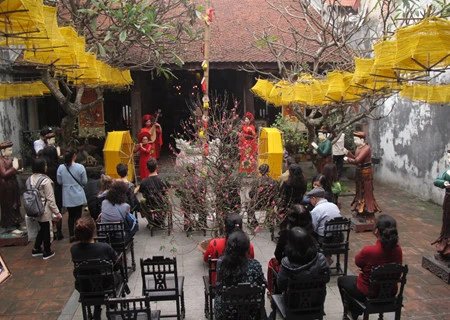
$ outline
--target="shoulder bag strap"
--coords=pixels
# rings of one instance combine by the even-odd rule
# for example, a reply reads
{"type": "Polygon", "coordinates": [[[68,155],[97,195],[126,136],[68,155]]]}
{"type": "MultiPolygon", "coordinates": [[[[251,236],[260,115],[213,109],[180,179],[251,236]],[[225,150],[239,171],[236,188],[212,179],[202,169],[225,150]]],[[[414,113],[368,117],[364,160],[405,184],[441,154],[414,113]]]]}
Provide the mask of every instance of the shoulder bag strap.
{"type": "Polygon", "coordinates": [[[129,228],[133,227],[132,226],[131,227],[121,211],[117,205],[116,203],[115,205],[114,205],[117,210],[120,214],[124,222],[125,223],[126,223],[129,228]]]}
{"type": "Polygon", "coordinates": [[[66,168],[69,173],[76,182],[83,188],[83,187],[79,181],[75,178],[67,166],[65,165],[66,168]]]}

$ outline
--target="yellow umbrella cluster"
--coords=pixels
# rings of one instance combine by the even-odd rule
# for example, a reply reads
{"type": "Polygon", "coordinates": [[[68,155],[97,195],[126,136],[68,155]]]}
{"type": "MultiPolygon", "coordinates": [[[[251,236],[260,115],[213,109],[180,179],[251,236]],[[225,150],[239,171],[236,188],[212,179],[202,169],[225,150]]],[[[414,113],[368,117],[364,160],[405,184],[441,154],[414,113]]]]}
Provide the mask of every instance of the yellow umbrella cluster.
{"type": "MultiPolygon", "coordinates": [[[[22,63],[32,65],[41,68],[53,67],[56,75],[66,78],[73,85],[83,84],[89,87],[96,87],[100,86],[112,88],[120,88],[128,86],[133,82],[129,70],[122,71],[111,67],[97,59],[96,55],[86,51],[84,38],[78,36],[76,30],[71,27],[59,27],[57,23],[57,8],[43,5],[43,0],[4,0],[0,5],[0,16],[4,22],[0,24],[0,49],[19,48],[23,50],[23,56],[22,63]]],[[[0,99],[4,99],[8,92],[16,92],[10,88],[23,85],[22,97],[28,95],[27,88],[34,84],[26,83],[20,84],[0,84],[0,99]]],[[[31,92],[39,92],[38,88],[31,92]]],[[[17,97],[17,95],[12,95],[7,97],[17,97]]],[[[49,93],[44,90],[42,94],[49,93]]]]}
{"type": "Polygon", "coordinates": [[[304,75],[294,82],[289,82],[284,80],[274,83],[260,78],[252,89],[253,93],[264,100],[277,106],[281,106],[296,103],[314,106],[318,106],[336,103],[352,103],[363,99],[368,95],[386,95],[401,91],[399,95],[415,100],[419,100],[434,103],[441,103],[450,102],[450,85],[413,84],[421,80],[426,80],[429,71],[442,71],[448,69],[450,62],[450,22],[445,19],[431,17],[423,20],[418,24],[398,29],[393,36],[378,42],[374,46],[374,58],[355,58],[355,69],[353,73],[338,71],[329,72],[325,78],[315,78],[310,75],[304,75]]]}

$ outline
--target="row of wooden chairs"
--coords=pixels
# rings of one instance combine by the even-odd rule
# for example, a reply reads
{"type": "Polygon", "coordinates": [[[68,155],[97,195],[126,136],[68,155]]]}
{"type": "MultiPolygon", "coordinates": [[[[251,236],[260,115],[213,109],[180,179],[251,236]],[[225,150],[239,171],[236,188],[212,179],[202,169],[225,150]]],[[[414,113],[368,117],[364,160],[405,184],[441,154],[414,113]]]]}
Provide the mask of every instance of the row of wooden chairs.
{"type": "Polygon", "coordinates": [[[175,317],[179,320],[185,318],[184,287],[184,277],[178,275],[176,258],[169,258],[161,256],[154,256],[147,259],[140,259],[140,263],[143,287],[142,288],[142,297],[125,298],[126,293],[129,293],[125,273],[117,274],[116,269],[123,270],[119,260],[119,269],[112,261],[97,260],[74,262],[74,273],[76,281],[76,287],[80,294],[80,302],[82,306],[83,320],[93,319],[92,307],[106,305],[108,319],[141,319],[158,319],[162,317],[175,317]],[[158,301],[175,301],[177,313],[161,315],[160,311],[152,311],[149,303],[158,301]]]}

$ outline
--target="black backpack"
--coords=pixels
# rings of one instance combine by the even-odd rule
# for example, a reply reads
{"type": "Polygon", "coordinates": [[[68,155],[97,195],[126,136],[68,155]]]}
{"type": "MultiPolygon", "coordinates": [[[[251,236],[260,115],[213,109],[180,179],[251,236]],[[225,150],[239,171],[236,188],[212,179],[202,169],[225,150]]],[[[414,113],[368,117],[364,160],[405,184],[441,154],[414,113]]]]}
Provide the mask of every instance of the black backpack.
{"type": "Polygon", "coordinates": [[[45,207],[47,200],[43,203],[41,200],[41,196],[39,192],[39,188],[42,182],[45,178],[47,177],[43,175],[39,177],[35,187],[31,187],[31,180],[30,182],[31,177],[27,178],[26,184],[27,190],[23,194],[23,203],[26,214],[30,217],[40,217],[44,213],[45,207]]]}

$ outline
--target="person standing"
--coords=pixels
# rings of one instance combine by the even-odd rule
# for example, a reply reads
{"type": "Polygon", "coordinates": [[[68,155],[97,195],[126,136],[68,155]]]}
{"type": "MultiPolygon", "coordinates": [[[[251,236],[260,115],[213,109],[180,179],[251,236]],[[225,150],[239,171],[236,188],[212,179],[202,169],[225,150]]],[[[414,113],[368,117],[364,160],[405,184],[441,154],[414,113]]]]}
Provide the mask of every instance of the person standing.
{"type": "Polygon", "coordinates": [[[258,145],[255,126],[254,125],[254,117],[252,113],[248,112],[245,115],[244,119],[241,133],[239,135],[239,141],[240,163],[239,172],[243,172],[250,173],[255,172],[256,168],[257,154],[258,145]]]}
{"type": "Polygon", "coordinates": [[[449,166],[435,179],[434,184],[435,186],[445,190],[445,194],[442,207],[443,207],[442,225],[440,234],[438,239],[437,239],[431,244],[436,246],[436,249],[440,256],[447,259],[450,258],[450,149],[448,149],[447,154],[448,162],[449,166]]]}
{"type": "Polygon", "coordinates": [[[20,195],[19,186],[16,178],[18,173],[23,171],[19,166],[18,158],[12,157],[13,149],[13,142],[4,142],[0,144],[0,200],[1,214],[0,227],[4,228],[8,231],[20,228],[20,225],[23,220],[20,211],[20,195]]]}
{"type": "Polygon", "coordinates": [[[34,155],[37,156],[41,150],[43,150],[46,145],[46,135],[52,131],[50,128],[45,128],[40,131],[40,138],[34,141],[33,144],[34,155]]]}
{"type": "MultiPolygon", "coordinates": [[[[60,213],[62,211],[62,187],[57,182],[57,170],[60,163],[59,159],[60,157],[60,151],[59,147],[55,146],[55,133],[49,133],[45,135],[46,144],[40,153],[40,156],[46,160],[47,166],[47,174],[53,182],[55,201],[60,213]]],[[[56,230],[56,233],[54,229],[54,240],[62,240],[64,237],[62,233],[62,219],[59,219],[53,223],[56,230]]]]}
{"type": "Polygon", "coordinates": [[[150,133],[146,131],[141,131],[138,136],[138,139],[140,143],[136,145],[134,153],[140,152],[139,163],[139,173],[141,181],[149,176],[149,172],[147,168],[147,162],[151,157],[155,159],[155,147],[154,143],[150,143],[150,133]]]}
{"type": "Polygon", "coordinates": [[[61,221],[62,217],[59,209],[56,204],[53,185],[53,181],[46,175],[47,167],[46,159],[41,158],[33,159],[32,168],[33,173],[29,178],[31,187],[35,187],[39,179],[43,176],[44,178],[41,183],[38,190],[42,201],[44,205],[44,213],[35,219],[39,222],[39,230],[37,234],[34,246],[32,250],[32,257],[43,256],[44,261],[54,256],[55,252],[51,250],[50,228],[53,218],[61,221]],[[43,249],[41,248],[43,243],[43,249]]]}
{"type": "Polygon", "coordinates": [[[142,119],[142,128],[140,132],[147,132],[150,134],[149,139],[149,143],[151,143],[153,147],[154,153],[154,157],[159,160],[160,156],[161,148],[163,144],[162,131],[162,127],[157,121],[160,115],[160,111],[159,109],[156,115],[156,118],[149,114],[145,114],[142,119]]]}
{"type": "MultiPolygon", "coordinates": [[[[393,263],[402,264],[402,247],[398,244],[399,238],[395,219],[388,215],[380,215],[376,221],[375,228],[373,232],[376,237],[376,244],[372,246],[365,246],[355,257],[355,264],[360,270],[359,276],[342,276],[338,278],[338,286],[343,304],[345,303],[343,289],[351,296],[362,302],[364,302],[368,294],[370,276],[373,267],[382,266],[388,263],[393,263]]],[[[354,306],[349,305],[348,309],[352,314],[353,320],[357,320],[359,313],[355,310],[354,306]]],[[[348,319],[346,314],[344,314],[344,319],[348,319]]]]}
{"type": "Polygon", "coordinates": [[[83,187],[87,182],[87,174],[84,166],[75,162],[77,154],[76,149],[70,148],[64,153],[64,164],[59,165],[57,172],[57,182],[62,185],[62,196],[63,206],[67,209],[69,214],[68,221],[70,240],[72,244],[76,239],[74,235],[74,226],[76,221],[81,217],[83,205],[87,203],[87,201],[83,187]]]}
{"type": "Polygon", "coordinates": [[[333,161],[336,166],[337,170],[337,176],[339,182],[342,176],[342,175],[344,160],[345,155],[343,150],[345,146],[345,133],[340,133],[340,134],[337,141],[332,145],[332,149],[333,161]]]}
{"type": "Polygon", "coordinates": [[[362,132],[354,132],[354,141],[357,148],[354,154],[344,148],[345,155],[344,160],[351,164],[357,165],[357,170],[355,182],[356,186],[356,194],[351,204],[353,213],[354,212],[366,221],[375,221],[374,213],[382,211],[375,199],[373,192],[373,176],[371,160],[371,148],[366,143],[366,135],[362,132]]]}

